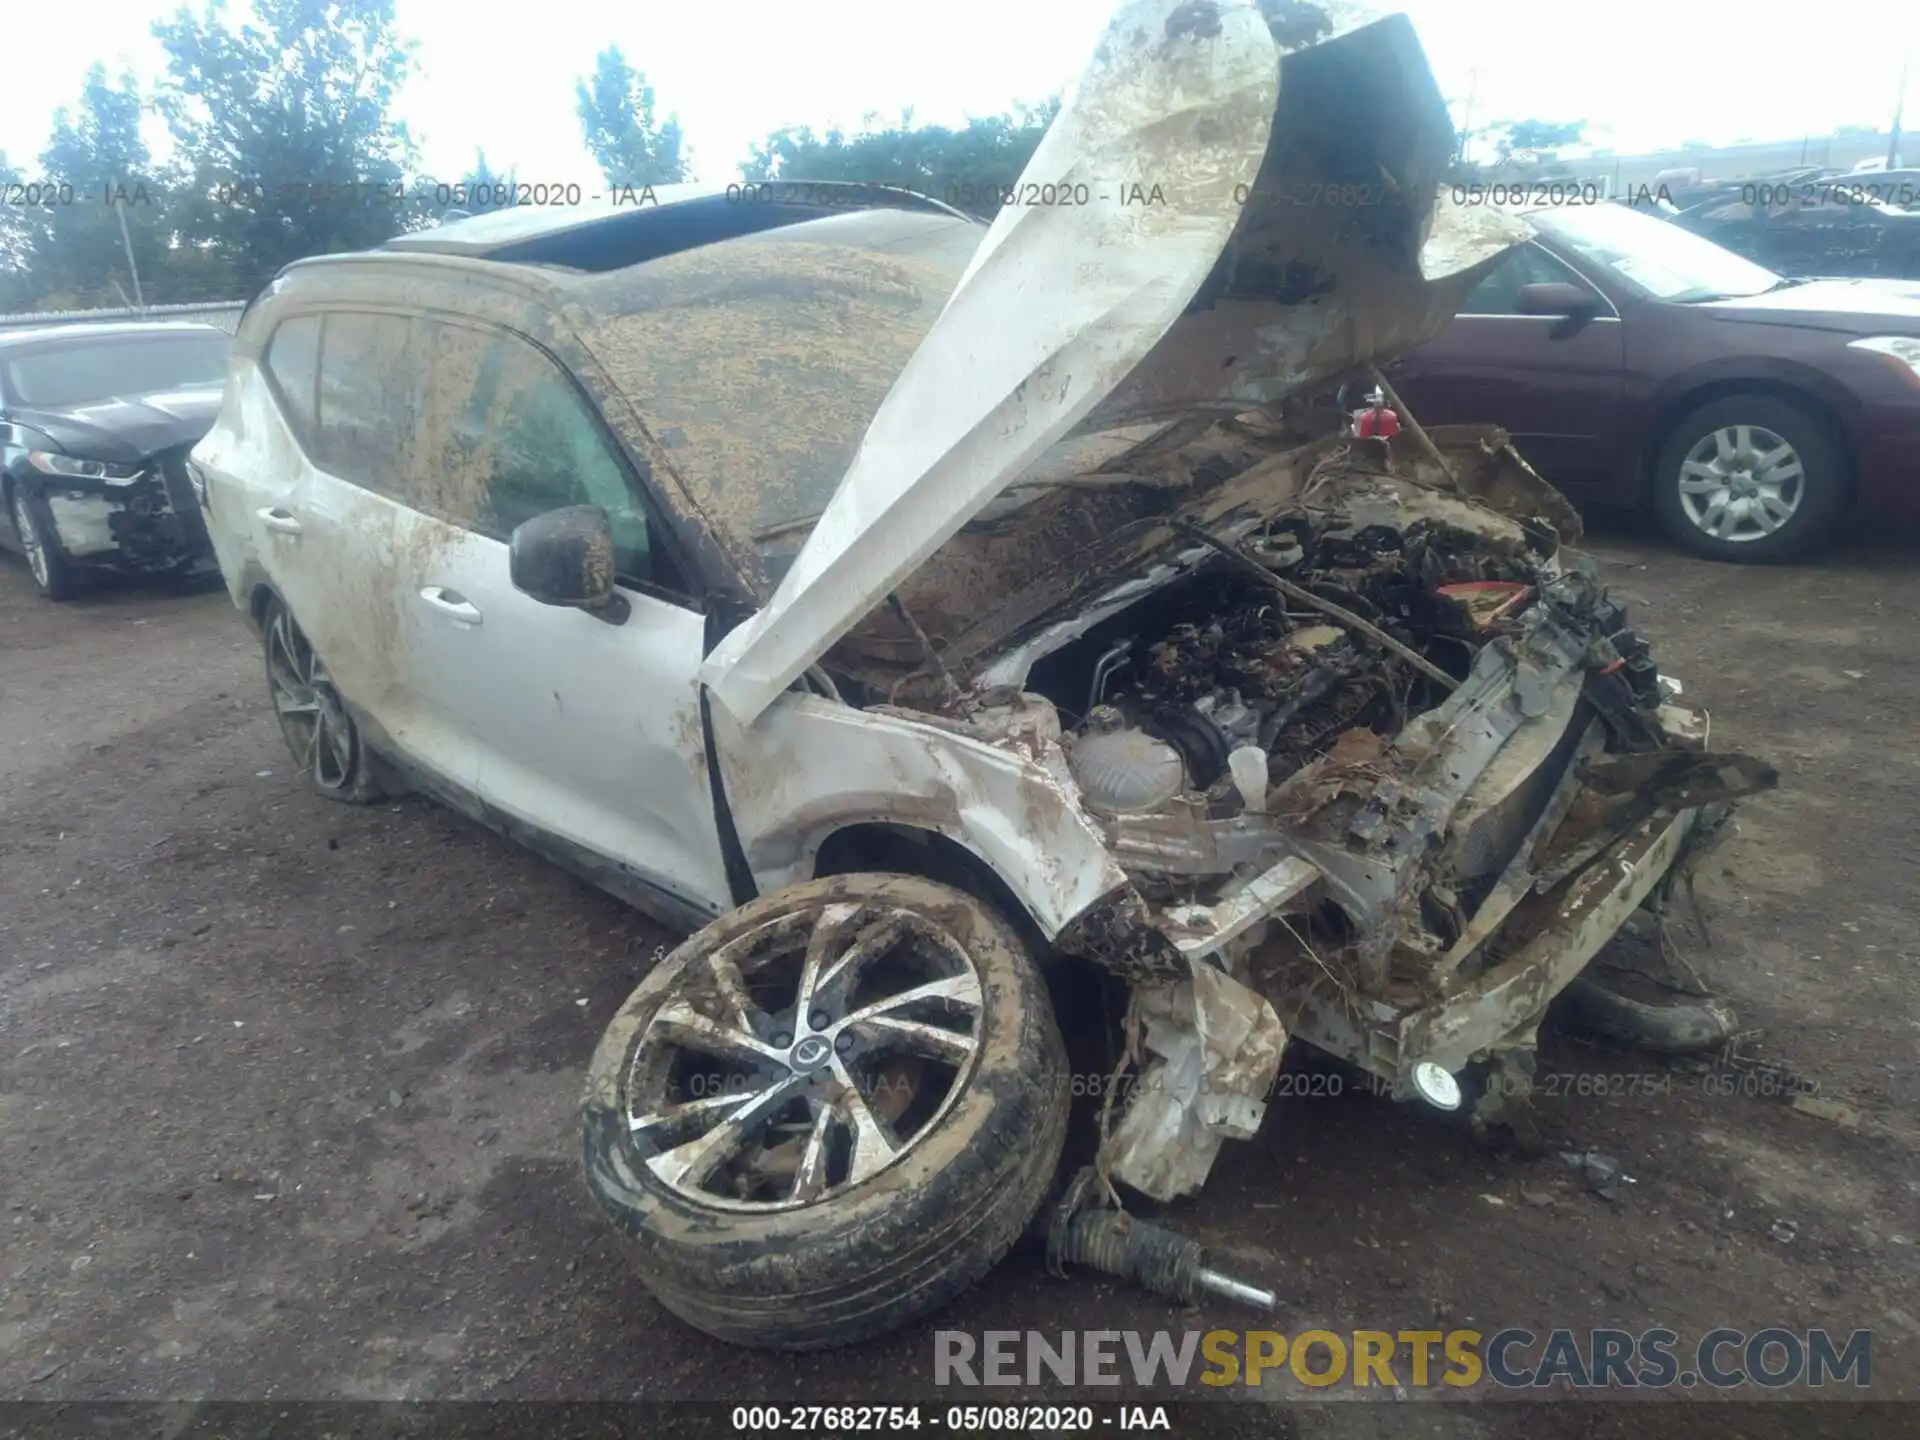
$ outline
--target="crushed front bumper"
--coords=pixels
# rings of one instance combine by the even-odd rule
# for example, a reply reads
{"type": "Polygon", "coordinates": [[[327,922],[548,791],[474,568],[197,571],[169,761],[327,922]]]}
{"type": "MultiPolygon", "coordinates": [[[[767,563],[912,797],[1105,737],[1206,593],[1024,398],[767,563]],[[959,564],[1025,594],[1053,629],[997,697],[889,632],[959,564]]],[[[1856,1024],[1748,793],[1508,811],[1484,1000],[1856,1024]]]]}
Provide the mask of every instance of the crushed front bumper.
{"type": "MultiPolygon", "coordinates": [[[[1364,852],[1297,836],[1282,859],[1234,884],[1213,905],[1170,906],[1146,917],[1167,955],[1183,962],[1157,980],[1136,969],[1130,1043],[1140,1061],[1127,1106],[1102,1137],[1106,1173],[1163,1202],[1200,1188],[1224,1139],[1251,1137],[1261,1121],[1287,1038],[1297,1038],[1364,1070],[1393,1095],[1410,1094],[1415,1068],[1434,1064],[1453,1074],[1504,1050],[1531,1049],[1545,1009],[1669,877],[1692,848],[1724,827],[1732,797],[1771,786],[1774,772],[1743,757],[1708,754],[1706,714],[1667,703],[1657,711],[1664,744],[1624,757],[1604,754],[1605,725],[1584,700],[1563,705],[1536,696],[1531,716],[1499,737],[1487,716],[1508,703],[1491,684],[1485,701],[1465,699],[1445,719],[1446,744],[1414,749],[1375,789],[1400,795],[1396,818],[1436,856],[1457,855],[1458,831],[1515,795],[1529,795],[1518,821],[1508,816],[1495,879],[1485,872],[1451,945],[1426,931],[1417,901],[1440,869],[1392,841],[1363,868],[1364,852]],[[1317,952],[1310,938],[1313,916],[1337,907],[1353,924],[1344,954],[1317,952]],[[1451,794],[1422,789],[1436,756],[1451,794]],[[1626,787],[1636,772],[1664,778],[1636,794],[1626,787]],[[1378,857],[1408,855],[1396,872],[1378,857]]],[[[1573,663],[1557,683],[1581,690],[1583,669],[1573,663]]]]}
{"type": "Polygon", "coordinates": [[[137,575],[178,570],[212,557],[211,543],[186,475],[184,450],[153,457],[137,477],[122,481],[39,475],[18,481],[43,498],[61,554],[77,564],[137,575]]]}

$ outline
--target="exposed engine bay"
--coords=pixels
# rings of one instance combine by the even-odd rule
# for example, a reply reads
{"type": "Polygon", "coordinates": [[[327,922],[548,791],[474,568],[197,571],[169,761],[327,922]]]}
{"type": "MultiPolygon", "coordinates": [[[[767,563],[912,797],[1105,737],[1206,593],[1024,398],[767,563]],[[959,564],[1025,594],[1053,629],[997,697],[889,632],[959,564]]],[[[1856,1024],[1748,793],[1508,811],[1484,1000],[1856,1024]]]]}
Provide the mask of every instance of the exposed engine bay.
{"type": "MultiPolygon", "coordinates": [[[[1119,638],[1098,637],[1083,700],[1063,686],[1086,666],[1084,644],[1037,667],[1031,684],[1081,720],[1069,753],[1088,807],[1109,815],[1158,809],[1186,789],[1206,792],[1209,814],[1220,817],[1263,806],[1234,753],[1258,750],[1257,769],[1271,788],[1327,753],[1340,735],[1359,726],[1389,736],[1444,698],[1447,690],[1400,655],[1309,604],[1248,576],[1211,567],[1113,622],[1119,638]]],[[[1246,555],[1308,592],[1371,623],[1458,681],[1465,677],[1481,645],[1534,594],[1539,567],[1520,557],[1488,552],[1483,538],[1420,519],[1403,530],[1381,523],[1352,527],[1293,515],[1245,545],[1246,555]]]]}
{"type": "Polygon", "coordinates": [[[1504,1053],[1529,1054],[1543,1010],[1630,913],[1723,829],[1734,798],[1773,786],[1776,773],[1748,757],[1708,752],[1705,714],[1682,706],[1624,612],[1530,501],[1497,515],[1457,481],[1477,464],[1516,493],[1553,497],[1499,435],[1426,456],[1456,485],[1433,485],[1402,447],[1379,447],[1379,467],[1348,449],[1324,452],[1299,503],[1260,522],[1172,523],[1191,542],[1182,572],[1035,658],[1019,689],[1051,703],[1072,784],[1171,954],[1156,979],[1139,969],[1128,1023],[1140,1090],[1102,1142],[1108,1173],[1161,1200],[1198,1188],[1222,1140],[1254,1133],[1281,1049],[1294,1034],[1409,1091],[1504,1053]]]}

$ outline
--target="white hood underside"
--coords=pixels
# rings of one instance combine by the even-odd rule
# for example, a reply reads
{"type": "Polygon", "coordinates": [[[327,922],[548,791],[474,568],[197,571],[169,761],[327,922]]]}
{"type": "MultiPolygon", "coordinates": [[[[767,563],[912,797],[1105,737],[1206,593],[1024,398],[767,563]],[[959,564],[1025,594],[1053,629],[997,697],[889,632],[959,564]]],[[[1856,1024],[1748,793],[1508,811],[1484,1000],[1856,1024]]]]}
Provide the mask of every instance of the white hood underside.
{"type": "MultiPolygon", "coordinates": [[[[717,702],[745,725],[1004,488],[1089,417],[1100,428],[1213,410],[1225,415],[1271,401],[1400,337],[1398,277],[1372,277],[1384,309],[1371,322],[1343,300],[1315,307],[1227,297],[1178,325],[1246,216],[1275,129],[1283,54],[1254,0],[1125,0],[1019,182],[1019,201],[1002,208],[942,313],[889,391],[833,497],[768,604],[718,644],[699,673],[717,702]]],[[[1510,245],[1524,230],[1483,213],[1448,216],[1420,253],[1413,285],[1467,269],[1510,245]]],[[[1408,47],[1429,90],[1432,77],[1404,25],[1381,41],[1400,72],[1408,47]]],[[[1402,310],[1425,310],[1425,295],[1402,310]]]]}

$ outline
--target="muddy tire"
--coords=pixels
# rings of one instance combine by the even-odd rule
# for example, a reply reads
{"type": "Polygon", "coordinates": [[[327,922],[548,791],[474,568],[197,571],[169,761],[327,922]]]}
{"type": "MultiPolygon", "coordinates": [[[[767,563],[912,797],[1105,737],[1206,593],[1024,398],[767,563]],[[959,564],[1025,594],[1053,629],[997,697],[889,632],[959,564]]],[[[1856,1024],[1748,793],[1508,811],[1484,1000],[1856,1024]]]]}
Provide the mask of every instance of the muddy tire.
{"type": "Polygon", "coordinates": [[[370,803],[387,795],[378,777],[375,757],[365,745],[345,701],[289,609],[276,597],[269,597],[260,618],[268,695],[288,748],[307,788],[324,798],[343,803],[370,803]]]}
{"type": "Polygon", "coordinates": [[[50,601],[61,602],[75,598],[81,591],[81,575],[61,548],[50,510],[45,501],[17,484],[9,487],[10,519],[28,564],[30,574],[41,595],[50,601]]]}
{"type": "Polygon", "coordinates": [[[1651,1054],[1680,1055],[1711,1049],[1727,1042],[1738,1029],[1738,1017],[1730,1005],[1714,997],[1689,995],[1648,984],[1645,978],[1630,972],[1616,973],[1594,964],[1571,982],[1556,1002],[1559,1020],[1570,1029],[1651,1054]]]}
{"type": "Polygon", "coordinates": [[[748,903],[688,939],[650,973],[612,1021],[592,1060],[583,1107],[584,1164],[591,1194],[633,1242],[636,1267],[657,1302],[695,1328],[738,1345],[806,1350],[854,1344],[911,1323],[939,1309],[983,1277],[1018,1238],[1040,1206],[1060,1162],[1069,1110],[1066,1054],[1038,968],[1011,925],[980,899],[904,874],[855,873],[809,882],[748,903]]]}

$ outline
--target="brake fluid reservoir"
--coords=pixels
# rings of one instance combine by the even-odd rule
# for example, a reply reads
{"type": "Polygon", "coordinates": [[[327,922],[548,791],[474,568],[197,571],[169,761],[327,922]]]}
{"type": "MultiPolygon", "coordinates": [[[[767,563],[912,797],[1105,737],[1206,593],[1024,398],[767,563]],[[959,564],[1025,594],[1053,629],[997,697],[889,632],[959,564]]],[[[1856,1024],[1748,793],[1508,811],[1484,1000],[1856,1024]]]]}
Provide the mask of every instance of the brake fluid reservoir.
{"type": "Polygon", "coordinates": [[[1268,781],[1268,756],[1264,749],[1253,744],[1235,748],[1228,756],[1229,773],[1248,813],[1264,813],[1266,808],[1268,781]]]}

